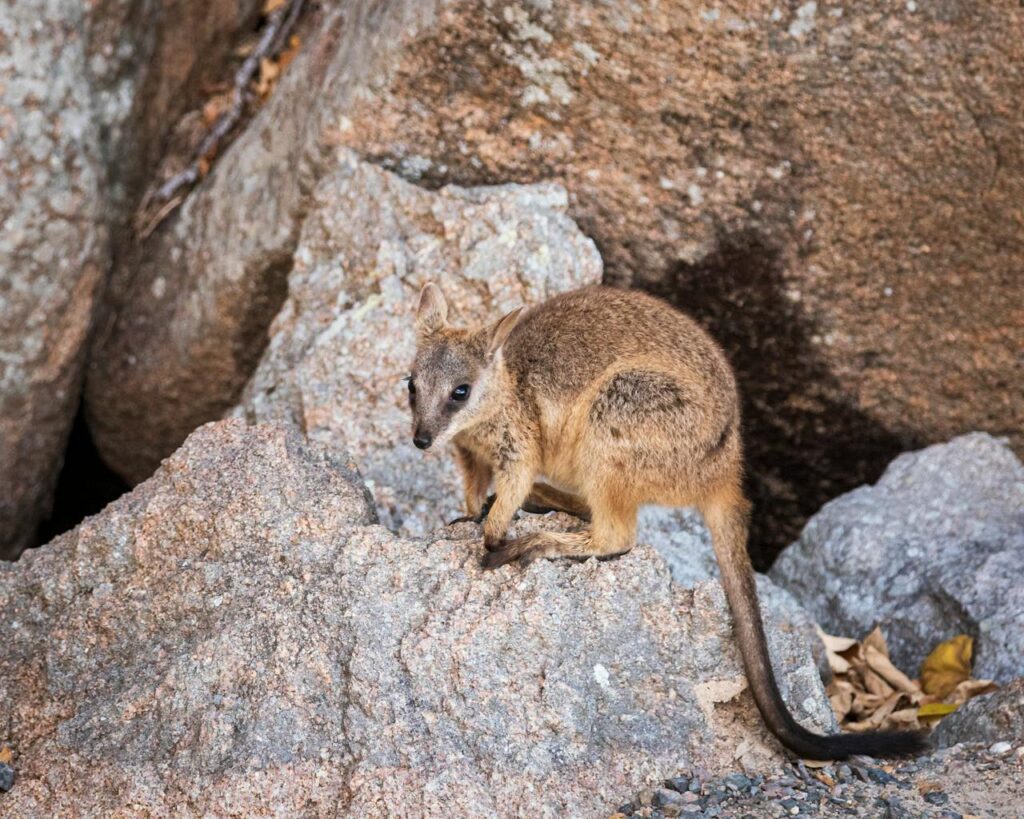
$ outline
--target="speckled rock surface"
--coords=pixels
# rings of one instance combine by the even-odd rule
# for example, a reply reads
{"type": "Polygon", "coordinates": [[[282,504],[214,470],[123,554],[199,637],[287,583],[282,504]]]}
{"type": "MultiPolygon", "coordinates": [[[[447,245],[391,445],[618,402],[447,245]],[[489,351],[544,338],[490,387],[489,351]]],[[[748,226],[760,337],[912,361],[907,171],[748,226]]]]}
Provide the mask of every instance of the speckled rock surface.
{"type": "Polygon", "coordinates": [[[349,106],[353,90],[374,70],[382,70],[388,53],[383,44],[398,39],[405,19],[362,0],[352,3],[325,3],[322,16],[304,35],[303,48],[283,76],[268,101],[179,210],[145,240],[126,250],[113,271],[102,326],[90,350],[85,399],[90,430],[103,459],[128,481],[137,482],[148,476],[198,425],[220,417],[236,403],[265,346],[267,328],[286,298],[288,274],[311,192],[324,169],[333,160],[338,116],[349,106]]]}
{"type": "Polygon", "coordinates": [[[1024,743],[1024,677],[1008,683],[993,693],[970,700],[954,713],[940,722],[935,733],[935,743],[940,746],[954,745],[959,742],[982,742],[990,745],[1007,741],[1019,744],[1024,743]]]}
{"type": "Polygon", "coordinates": [[[199,86],[220,68],[234,33],[259,5],[258,0],[188,0],[171,5],[150,0],[98,0],[89,4],[62,0],[20,0],[0,6],[0,243],[0,557],[13,557],[32,541],[36,525],[48,514],[67,436],[79,401],[86,344],[107,275],[112,245],[126,241],[117,231],[154,164],[161,140],[176,117],[204,91],[199,86]]]}
{"type": "MultiPolygon", "coordinates": [[[[674,582],[685,588],[692,588],[705,581],[718,580],[720,574],[711,543],[710,535],[696,509],[641,508],[638,518],[638,542],[652,546],[667,564],[674,582]]],[[[757,574],[758,593],[763,607],[781,613],[788,624],[787,630],[799,633],[811,652],[823,679],[829,679],[830,673],[827,659],[813,619],[791,594],[776,584],[767,575],[757,574]]]]}
{"type": "Polygon", "coordinates": [[[0,7],[0,207],[0,557],[16,556],[32,539],[38,521],[48,513],[64,445],[77,404],[84,357],[83,347],[108,260],[101,196],[103,174],[97,122],[93,120],[86,70],[87,54],[81,35],[87,9],[82,3],[28,0],[0,7]]]}
{"type": "MultiPolygon", "coordinates": [[[[102,125],[101,139],[107,174],[107,213],[112,222],[126,217],[150,182],[169,133],[184,113],[208,98],[211,89],[224,82],[232,53],[241,35],[254,28],[262,0],[176,0],[172,3],[155,0],[91,0],[84,35],[89,56],[87,71],[96,121],[102,125]]],[[[119,253],[135,237],[114,232],[119,253]]]]}
{"type": "Polygon", "coordinates": [[[784,552],[769,575],[790,591],[830,633],[860,636],[880,623],[897,667],[914,670],[937,643],[962,632],[976,637],[974,676],[1005,682],[1024,676],[1024,524],[1024,467],[1005,443],[978,432],[895,459],[877,485],[862,487],[826,505],[808,524],[799,541],[784,552]]]}
{"type": "MultiPolygon", "coordinates": [[[[685,590],[671,581],[666,564],[647,546],[611,562],[549,562],[485,572],[479,568],[479,530],[464,523],[434,541],[405,540],[370,522],[374,511],[355,474],[336,453],[282,429],[232,420],[204,426],[150,479],[66,536],[0,570],[0,609],[6,613],[7,649],[0,658],[0,743],[11,747],[18,779],[1,804],[10,816],[107,814],[115,812],[193,815],[434,815],[606,815],[617,801],[692,764],[722,774],[741,762],[754,771],[778,765],[778,746],[766,735],[745,687],[720,588],[713,580],[685,590]]],[[[778,613],[768,609],[769,630],[783,689],[800,719],[828,728],[832,717],[806,649],[778,613]]],[[[534,515],[518,527],[560,523],[534,515]]]]}
{"type": "Polygon", "coordinates": [[[512,186],[478,189],[445,188],[435,193],[418,188],[343,151],[334,170],[316,187],[288,282],[289,297],[270,330],[271,341],[235,412],[253,421],[272,420],[290,425],[322,444],[348,446],[375,495],[383,523],[406,534],[425,534],[463,513],[461,485],[450,450],[426,455],[412,446],[407,393],[404,381],[415,352],[414,312],[420,290],[427,281],[439,282],[450,302],[451,322],[477,326],[523,304],[534,304],[558,292],[600,281],[602,263],[594,246],[565,214],[567,196],[559,186],[512,186]]]}

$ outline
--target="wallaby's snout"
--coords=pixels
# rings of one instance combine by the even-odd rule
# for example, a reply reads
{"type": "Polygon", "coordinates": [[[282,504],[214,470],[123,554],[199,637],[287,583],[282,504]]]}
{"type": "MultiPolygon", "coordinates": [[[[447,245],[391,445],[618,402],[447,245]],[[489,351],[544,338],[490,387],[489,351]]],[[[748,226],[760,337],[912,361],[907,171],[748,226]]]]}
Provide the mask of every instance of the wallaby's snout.
{"type": "Polygon", "coordinates": [[[422,450],[425,450],[429,448],[433,441],[433,436],[429,433],[417,428],[414,432],[413,442],[416,447],[422,450]]]}

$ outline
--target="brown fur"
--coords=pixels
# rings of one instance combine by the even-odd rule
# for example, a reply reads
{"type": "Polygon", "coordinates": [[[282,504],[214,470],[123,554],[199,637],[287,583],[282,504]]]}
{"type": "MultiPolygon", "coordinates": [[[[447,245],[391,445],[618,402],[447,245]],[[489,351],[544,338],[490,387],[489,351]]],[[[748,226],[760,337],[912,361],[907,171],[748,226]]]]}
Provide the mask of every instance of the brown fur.
{"type": "Polygon", "coordinates": [[[753,571],[746,551],[748,503],[743,495],[739,403],[733,373],[720,347],[697,324],[662,301],[638,292],[591,287],[559,295],[521,314],[517,312],[474,332],[448,327],[445,299],[434,285],[427,285],[421,296],[417,321],[419,341],[412,377],[417,392],[412,405],[416,435],[436,442],[453,441],[464,480],[468,516],[479,516],[492,481],[497,494],[484,522],[485,567],[497,567],[516,560],[619,555],[635,545],[637,511],[644,504],[698,507],[710,530],[739,644],[755,699],[770,728],[791,748],[808,757],[827,758],[857,753],[906,752],[920,745],[916,735],[864,735],[852,737],[819,737],[800,727],[788,713],[776,687],[759,612],[753,571]],[[542,532],[507,541],[506,533],[513,516],[525,503],[528,508],[559,508],[591,518],[590,528],[580,532],[542,532]],[[458,403],[450,396],[460,383],[470,386],[470,400],[458,403]]]}

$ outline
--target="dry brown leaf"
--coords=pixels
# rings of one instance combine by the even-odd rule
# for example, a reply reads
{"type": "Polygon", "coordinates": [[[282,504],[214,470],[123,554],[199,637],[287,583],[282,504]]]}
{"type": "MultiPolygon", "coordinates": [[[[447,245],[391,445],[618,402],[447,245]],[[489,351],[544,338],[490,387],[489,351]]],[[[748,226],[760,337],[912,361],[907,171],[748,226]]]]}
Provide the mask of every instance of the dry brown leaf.
{"type": "Polygon", "coordinates": [[[286,0],[265,0],[262,9],[262,13],[265,17],[269,15],[286,4],[286,0]]]}
{"type": "Polygon", "coordinates": [[[865,647],[864,655],[867,665],[890,685],[897,690],[901,691],[913,697],[921,693],[921,687],[913,681],[897,668],[893,664],[889,658],[872,645],[865,647]]]}
{"type": "Polygon", "coordinates": [[[865,649],[869,648],[873,648],[886,657],[889,658],[889,652],[887,644],[883,634],[879,626],[876,626],[861,642],[865,649]]]}
{"type": "Polygon", "coordinates": [[[990,692],[997,687],[990,681],[969,679],[969,665],[972,646],[969,637],[963,636],[939,645],[921,668],[929,672],[931,681],[944,683],[936,690],[926,692],[921,681],[911,679],[891,661],[883,633],[877,627],[860,642],[818,631],[828,657],[833,676],[826,689],[833,711],[844,731],[919,729],[931,727],[971,697],[990,692]],[[959,679],[967,661],[967,678],[959,679]]]}
{"type": "Polygon", "coordinates": [[[288,45],[280,54],[277,59],[280,71],[283,72],[294,59],[301,47],[301,38],[297,35],[292,35],[289,39],[288,45]]]}
{"type": "MultiPolygon", "coordinates": [[[[805,768],[812,769],[823,768],[828,766],[834,764],[834,760],[817,760],[801,759],[800,762],[805,768]]],[[[817,773],[812,773],[812,775],[817,776],[817,773]]]]}
{"type": "Polygon", "coordinates": [[[939,644],[924,661],[921,666],[920,675],[923,690],[928,694],[943,698],[949,694],[962,682],[970,678],[973,650],[973,639],[967,635],[959,635],[939,644]]]}
{"type": "Polygon", "coordinates": [[[974,697],[984,695],[992,692],[998,689],[998,685],[991,680],[984,680],[968,679],[958,684],[954,690],[946,699],[959,705],[974,697]]]}
{"type": "Polygon", "coordinates": [[[7,746],[3,746],[0,750],[0,763],[6,764],[10,764],[12,762],[13,756],[11,749],[7,746]]]}
{"type": "Polygon", "coordinates": [[[212,126],[217,120],[223,112],[229,109],[232,103],[232,93],[225,93],[213,96],[204,103],[202,110],[202,117],[205,124],[208,127],[212,126]]]}
{"type": "Polygon", "coordinates": [[[259,75],[254,88],[256,92],[260,97],[265,99],[270,94],[279,75],[280,71],[278,64],[274,60],[266,58],[260,58],[259,75]]]}
{"type": "Polygon", "coordinates": [[[892,695],[895,689],[878,674],[866,666],[859,670],[867,690],[871,693],[886,699],[892,695]]]}
{"type": "Polygon", "coordinates": [[[816,625],[817,634],[825,647],[827,660],[833,674],[846,674],[850,668],[850,662],[839,654],[857,645],[857,641],[853,639],[826,634],[820,627],[816,625]]]}

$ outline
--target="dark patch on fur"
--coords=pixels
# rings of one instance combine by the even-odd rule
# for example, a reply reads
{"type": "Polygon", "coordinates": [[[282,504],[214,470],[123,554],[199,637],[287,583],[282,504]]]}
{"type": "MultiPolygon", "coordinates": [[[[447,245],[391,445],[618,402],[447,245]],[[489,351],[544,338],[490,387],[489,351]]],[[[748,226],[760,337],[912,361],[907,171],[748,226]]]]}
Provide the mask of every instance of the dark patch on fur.
{"type": "MultiPolygon", "coordinates": [[[[589,418],[591,423],[601,426],[615,422],[634,423],[646,416],[675,414],[683,410],[686,404],[686,399],[678,382],[669,375],[660,372],[636,370],[623,372],[614,376],[597,395],[590,409],[589,418]]],[[[613,427],[614,435],[619,431],[613,427]]]]}
{"type": "Polygon", "coordinates": [[[506,470],[517,458],[519,454],[519,447],[516,441],[512,435],[510,429],[506,427],[503,431],[496,452],[499,470],[506,470]]]}

